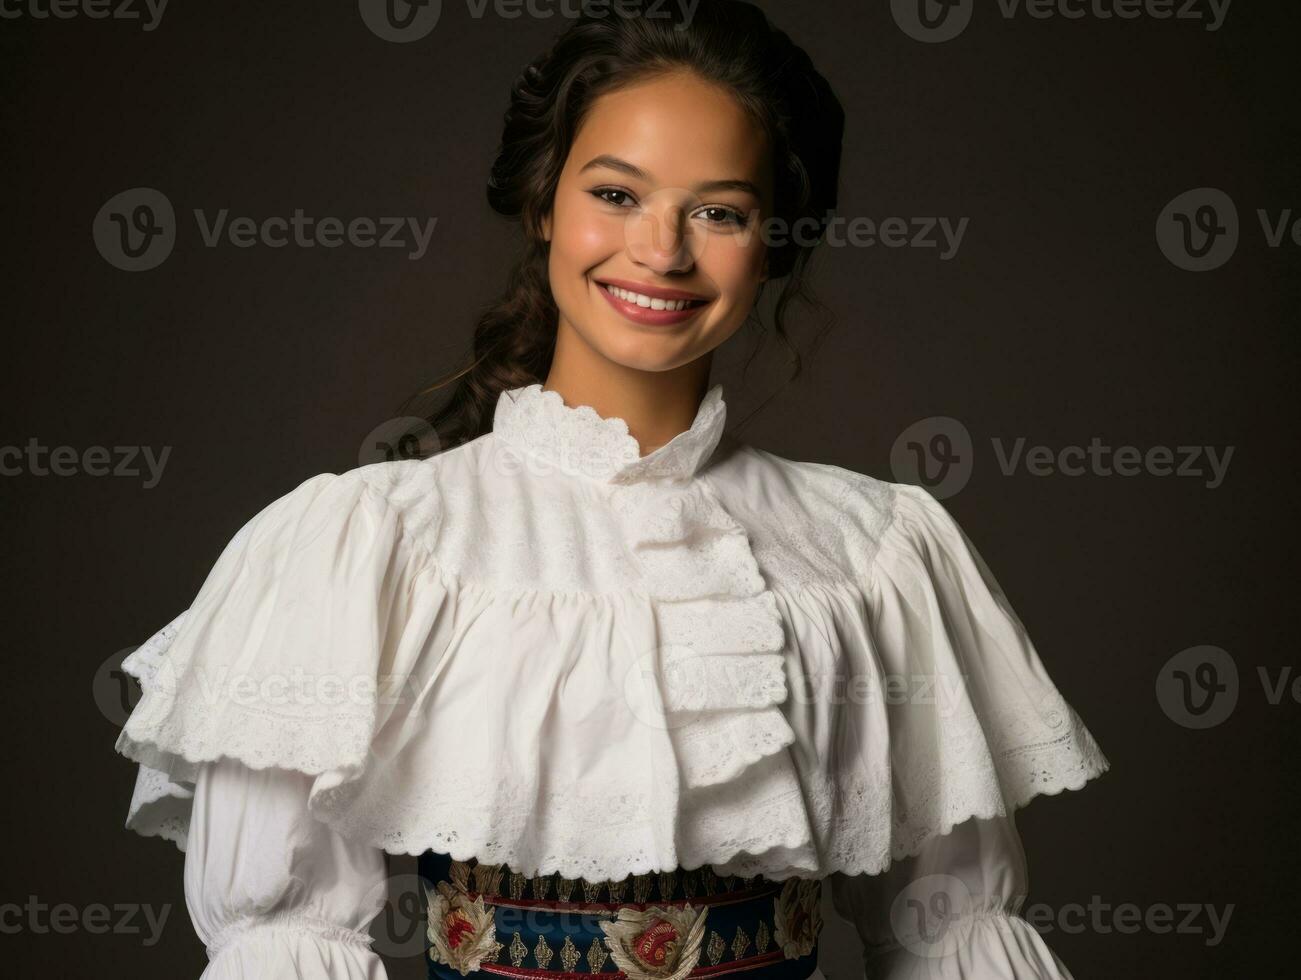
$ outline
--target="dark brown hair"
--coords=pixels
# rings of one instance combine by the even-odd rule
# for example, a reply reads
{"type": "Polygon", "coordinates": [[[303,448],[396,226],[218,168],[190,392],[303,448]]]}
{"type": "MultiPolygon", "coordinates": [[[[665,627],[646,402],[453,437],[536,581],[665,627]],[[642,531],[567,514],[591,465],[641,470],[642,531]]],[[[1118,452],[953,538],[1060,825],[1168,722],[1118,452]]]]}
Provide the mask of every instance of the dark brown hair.
{"type": "Polygon", "coordinates": [[[456,381],[449,398],[429,417],[441,448],[449,448],[490,431],[497,398],[503,390],[545,380],[554,351],[558,314],[548,279],[548,243],[543,239],[542,221],[550,211],[559,178],[580,125],[597,97],[656,75],[684,69],[728,90],[769,136],[774,153],[774,216],[782,228],[816,229],[768,246],[769,279],[782,285],[774,307],[774,332],[790,348],[796,376],[802,360],[787,336],[785,317],[793,300],[813,301],[805,283],[807,262],[836,203],[844,112],[826,80],[816,71],[806,53],[769,22],[761,9],[740,0],[702,0],[689,17],[679,5],[654,3],[632,16],[626,3],[583,14],[515,80],[487,190],[489,204],[499,214],[520,220],[526,243],[503,296],[482,313],[474,333],[472,364],[416,395],[414,401],[456,381]]]}

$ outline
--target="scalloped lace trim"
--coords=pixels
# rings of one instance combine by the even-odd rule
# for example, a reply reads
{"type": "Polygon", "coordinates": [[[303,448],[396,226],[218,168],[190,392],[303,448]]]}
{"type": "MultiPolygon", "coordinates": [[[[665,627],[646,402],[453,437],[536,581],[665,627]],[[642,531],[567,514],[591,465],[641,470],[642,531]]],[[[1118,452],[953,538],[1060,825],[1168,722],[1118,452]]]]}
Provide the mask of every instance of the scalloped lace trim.
{"type": "MultiPolygon", "coordinates": [[[[667,738],[640,746],[645,771],[601,793],[541,765],[513,786],[500,786],[493,771],[472,773],[407,757],[390,766],[371,766],[375,716],[371,707],[298,715],[278,714],[204,696],[197,679],[165,656],[186,615],[177,617],[124,661],[122,668],[140,680],[145,693],[119,736],[117,750],[142,765],[130,819],[139,830],[183,841],[186,783],[195,781],[198,765],[227,755],[256,770],[274,766],[318,776],[308,806],[341,833],[397,853],[419,854],[431,847],[465,858],[597,880],[708,862],[722,875],[875,874],[969,818],[1002,815],[1038,796],[1077,788],[1109,767],[1086,728],[1064,701],[982,720],[971,706],[939,726],[940,745],[909,758],[909,771],[893,770],[889,740],[868,739],[836,772],[788,750],[797,737],[786,715],[786,627],[742,525],[727,511],[706,480],[608,484],[606,491],[629,552],[641,571],[655,621],[646,638],[654,669],[644,674],[666,722],[667,738]]],[[[605,447],[620,461],[636,446],[622,421],[564,406],[558,394],[543,394],[532,412],[505,412],[502,422],[530,427],[520,437],[605,447]]],[[[417,462],[399,470],[370,470],[364,479],[379,492],[386,480],[413,480],[388,490],[401,499],[403,517],[425,530],[440,518],[435,498],[412,489],[435,483],[433,468],[417,462]]],[[[661,456],[664,467],[695,465],[720,423],[709,410],[677,448],[661,456]]]]}
{"type": "Polygon", "coordinates": [[[645,456],[623,418],[602,416],[591,406],[567,406],[559,392],[534,384],[501,392],[494,415],[493,431],[518,447],[568,472],[581,474],[594,479],[619,482],[692,477],[708,459],[722,436],[726,413],[721,384],[716,384],[704,395],[691,426],[645,456]]]}

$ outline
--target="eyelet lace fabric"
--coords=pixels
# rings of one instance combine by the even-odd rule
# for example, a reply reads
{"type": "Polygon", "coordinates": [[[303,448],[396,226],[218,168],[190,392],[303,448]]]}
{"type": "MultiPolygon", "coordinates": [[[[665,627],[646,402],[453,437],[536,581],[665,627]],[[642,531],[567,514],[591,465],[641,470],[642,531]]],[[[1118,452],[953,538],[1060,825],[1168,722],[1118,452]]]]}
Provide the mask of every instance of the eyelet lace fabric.
{"type": "Polygon", "coordinates": [[[340,833],[395,853],[441,852],[519,871],[600,880],[680,867],[770,878],[876,873],[972,816],[1005,815],[1038,795],[1078,788],[1109,765],[1079,716],[1058,692],[993,577],[954,520],[926,493],[827,465],[793,462],[722,438],[726,414],[720,385],[708,391],[690,428],[644,456],[625,424],[535,385],[502,393],[491,434],[426,460],[393,462],[313,477],[260,512],[234,537],[190,607],[123,663],[144,688],[116,748],[142,765],[127,825],[184,844],[187,791],[200,764],[226,755],[255,768],[277,766],[313,776],[310,812],[340,833]]]}

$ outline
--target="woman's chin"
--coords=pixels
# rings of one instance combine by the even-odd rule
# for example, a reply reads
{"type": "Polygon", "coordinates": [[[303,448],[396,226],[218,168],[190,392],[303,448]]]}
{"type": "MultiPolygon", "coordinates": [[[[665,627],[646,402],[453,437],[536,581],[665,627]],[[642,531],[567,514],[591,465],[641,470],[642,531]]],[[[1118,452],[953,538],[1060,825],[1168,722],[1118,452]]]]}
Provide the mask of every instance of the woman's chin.
{"type": "Polygon", "coordinates": [[[620,343],[608,345],[604,353],[607,359],[628,369],[646,372],[666,372],[680,367],[697,359],[703,353],[694,346],[668,342],[663,338],[648,340],[644,338],[630,338],[620,343]]]}

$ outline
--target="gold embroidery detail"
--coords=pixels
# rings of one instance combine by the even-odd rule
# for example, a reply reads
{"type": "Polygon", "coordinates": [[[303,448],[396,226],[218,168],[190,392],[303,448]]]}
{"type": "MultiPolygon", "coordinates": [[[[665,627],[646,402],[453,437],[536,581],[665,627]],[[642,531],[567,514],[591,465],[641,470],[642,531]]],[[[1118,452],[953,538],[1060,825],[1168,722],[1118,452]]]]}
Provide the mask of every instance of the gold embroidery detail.
{"type": "Polygon", "coordinates": [[[518,900],[523,897],[526,877],[520,873],[512,872],[510,878],[510,895],[512,899],[518,900]]]}
{"type": "Polygon", "coordinates": [[[569,936],[566,936],[561,949],[560,958],[566,972],[572,972],[575,966],[581,958],[581,954],[577,947],[569,936]]]}
{"type": "Polygon", "coordinates": [[[463,975],[479,970],[483,959],[495,958],[500,945],[495,939],[494,908],[485,907],[481,896],[470,900],[466,892],[446,881],[438,881],[434,893],[422,885],[426,901],[427,940],[431,943],[426,953],[431,960],[448,965],[463,975]]]}
{"type": "Polygon", "coordinates": [[[628,887],[628,878],[626,877],[620,881],[608,883],[611,902],[622,902],[628,887]]]}
{"type": "Polygon", "coordinates": [[[757,928],[756,937],[756,949],[759,954],[766,952],[769,943],[770,935],[766,921],[761,920],[757,928]]]}
{"type": "Polygon", "coordinates": [[[661,901],[667,902],[673,898],[676,875],[674,872],[660,872],[658,878],[661,901]]]}
{"type": "Polygon", "coordinates": [[[503,864],[494,864],[488,865],[480,864],[475,866],[473,873],[474,888],[480,893],[494,895],[500,894],[501,883],[503,874],[503,864]]]}
{"type": "Polygon", "coordinates": [[[514,934],[509,947],[511,962],[514,967],[520,967],[528,953],[528,948],[523,942],[520,934],[517,930],[514,934]]]}
{"type": "Polygon", "coordinates": [[[684,871],[682,875],[684,892],[684,896],[689,899],[696,896],[696,892],[698,872],[691,870],[689,871],[684,871]]]}
{"type": "Polygon", "coordinates": [[[732,953],[735,960],[741,959],[747,948],[750,942],[749,936],[739,925],[731,946],[732,953]]]}
{"type": "Polygon", "coordinates": [[[589,948],[586,959],[592,973],[596,973],[600,972],[608,956],[608,954],[602,944],[602,939],[599,937],[594,939],[589,948]]]}
{"type": "Polygon", "coordinates": [[[551,876],[544,876],[540,875],[532,877],[533,895],[534,899],[546,899],[549,891],[549,887],[551,883],[551,876]]]}
{"type": "Polygon", "coordinates": [[[816,879],[789,878],[784,883],[780,895],[774,899],[775,925],[775,941],[783,951],[785,958],[799,958],[812,952],[821,928],[820,893],[820,881],[816,879]]]}
{"type": "Polygon", "coordinates": [[[560,901],[568,902],[575,886],[576,880],[558,876],[556,886],[557,896],[560,901]]]}
{"type": "Polygon", "coordinates": [[[699,963],[708,907],[695,908],[687,904],[680,907],[651,906],[644,910],[622,907],[615,921],[598,921],[607,938],[607,944],[616,966],[626,974],[629,980],[683,980],[699,963]]]}
{"type": "Polygon", "coordinates": [[[640,874],[633,877],[633,887],[634,901],[638,903],[645,903],[648,897],[651,885],[651,876],[648,874],[640,874]]]}
{"type": "Polygon", "coordinates": [[[719,962],[726,947],[726,943],[718,933],[710,930],[710,938],[707,949],[709,958],[711,965],[717,965],[719,962]]]}
{"type": "Polygon", "coordinates": [[[533,951],[538,964],[540,968],[546,969],[550,961],[553,957],[554,953],[543,936],[539,936],[533,951]]]}
{"type": "Polygon", "coordinates": [[[597,901],[603,886],[605,882],[595,881],[589,881],[583,878],[582,883],[585,902],[590,903],[597,901]]]}
{"type": "Polygon", "coordinates": [[[464,893],[470,891],[470,865],[466,862],[453,860],[450,865],[447,877],[457,890],[464,893]]]}

